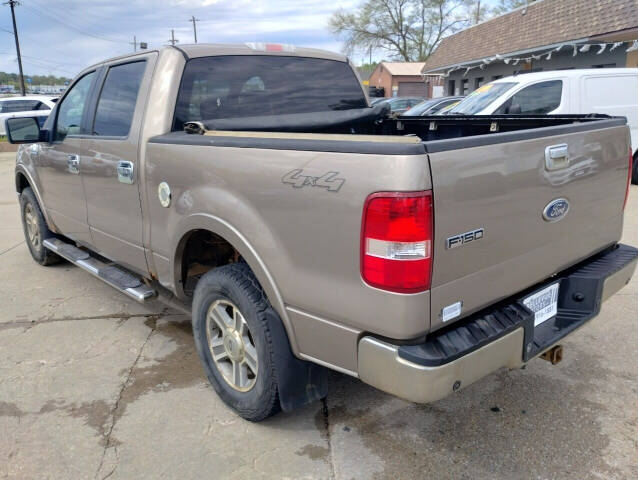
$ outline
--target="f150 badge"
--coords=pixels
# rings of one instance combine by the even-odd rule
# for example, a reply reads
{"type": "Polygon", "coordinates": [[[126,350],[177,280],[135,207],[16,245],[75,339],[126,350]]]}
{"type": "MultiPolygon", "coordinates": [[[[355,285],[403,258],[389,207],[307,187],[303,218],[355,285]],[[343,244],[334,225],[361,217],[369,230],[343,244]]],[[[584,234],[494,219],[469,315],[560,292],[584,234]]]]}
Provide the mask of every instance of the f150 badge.
{"type": "Polygon", "coordinates": [[[446,248],[451,249],[459,247],[474,241],[482,239],[484,235],[484,228],[480,228],[468,232],[456,235],[451,236],[446,239],[446,248]]]}
{"type": "Polygon", "coordinates": [[[295,169],[285,174],[282,178],[282,183],[291,185],[295,188],[301,188],[307,186],[325,188],[331,192],[338,192],[345,182],[345,179],[341,178],[336,178],[339,172],[328,172],[320,176],[303,175],[301,169],[295,169]]]}

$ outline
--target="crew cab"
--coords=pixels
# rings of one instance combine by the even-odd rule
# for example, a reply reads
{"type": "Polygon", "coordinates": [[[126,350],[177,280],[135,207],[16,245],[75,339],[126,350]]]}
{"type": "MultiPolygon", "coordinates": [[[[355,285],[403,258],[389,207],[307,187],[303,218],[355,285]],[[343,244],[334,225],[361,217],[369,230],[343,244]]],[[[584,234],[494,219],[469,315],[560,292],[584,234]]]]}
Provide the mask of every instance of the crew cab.
{"type": "Polygon", "coordinates": [[[205,373],[220,397],[243,417],[253,421],[324,397],[328,393],[326,368],[342,372],[392,394],[419,403],[443,398],[502,367],[517,368],[539,356],[559,361],[561,340],[598,315],[602,302],[628,283],[636,268],[638,249],[619,243],[631,172],[630,139],[626,119],[601,115],[458,116],[392,117],[384,103],[371,108],[349,60],[339,54],[278,44],[213,45],[197,44],[143,52],[104,61],[78,74],[41,129],[34,118],[7,119],[8,141],[22,144],[17,153],[15,178],[27,244],[35,261],[47,266],[64,258],[140,302],[156,298],[191,315],[195,342],[205,373]]]}

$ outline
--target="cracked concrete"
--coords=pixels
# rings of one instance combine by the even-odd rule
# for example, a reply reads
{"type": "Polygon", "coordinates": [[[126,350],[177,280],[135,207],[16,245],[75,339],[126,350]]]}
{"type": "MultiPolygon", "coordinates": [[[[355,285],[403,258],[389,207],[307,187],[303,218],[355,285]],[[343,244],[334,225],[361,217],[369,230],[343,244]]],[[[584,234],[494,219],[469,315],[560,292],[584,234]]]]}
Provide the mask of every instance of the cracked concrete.
{"type": "MultiPolygon", "coordinates": [[[[69,263],[46,268],[34,264],[22,239],[16,196],[9,187],[0,191],[0,479],[135,479],[139,478],[292,479],[532,479],[638,479],[638,348],[638,281],[634,280],[603,307],[602,316],[565,341],[565,360],[556,367],[537,359],[521,371],[500,371],[450,397],[430,405],[419,406],[391,397],[345,375],[330,374],[329,398],[289,414],[281,414],[257,425],[244,421],[222,403],[206,381],[194,347],[189,319],[157,303],[138,305],[69,263]]],[[[632,187],[625,225],[625,242],[638,246],[638,188],[632,187]]],[[[12,155],[0,155],[0,182],[11,186],[12,155]]]]}

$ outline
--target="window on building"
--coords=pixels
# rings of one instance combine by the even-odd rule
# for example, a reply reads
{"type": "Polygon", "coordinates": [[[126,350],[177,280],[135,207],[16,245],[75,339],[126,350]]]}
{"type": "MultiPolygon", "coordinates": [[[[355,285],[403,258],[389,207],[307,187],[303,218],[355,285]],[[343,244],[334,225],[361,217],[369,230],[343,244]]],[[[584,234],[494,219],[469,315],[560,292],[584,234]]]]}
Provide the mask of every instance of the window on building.
{"type": "Polygon", "coordinates": [[[456,94],[455,87],[455,80],[449,80],[448,83],[448,95],[454,95],[456,94]]]}
{"type": "Polygon", "coordinates": [[[547,114],[559,107],[561,102],[562,88],[562,80],[549,81],[537,83],[522,89],[507,100],[495,113],[500,114],[547,114]]]}
{"type": "Polygon", "coordinates": [[[461,89],[461,94],[463,95],[467,95],[469,92],[469,81],[468,79],[464,79],[462,80],[461,89]]]}
{"type": "Polygon", "coordinates": [[[492,76],[492,81],[497,80],[503,78],[503,75],[496,75],[492,76]]]}
{"type": "Polygon", "coordinates": [[[93,128],[93,134],[101,136],[127,136],[131,126],[139,89],[142,81],[146,65],[144,61],[131,63],[110,67],[99,98],[93,128]]]}
{"type": "Polygon", "coordinates": [[[474,89],[476,89],[480,87],[485,83],[484,81],[484,77],[477,77],[475,80],[474,85],[474,89]]]}

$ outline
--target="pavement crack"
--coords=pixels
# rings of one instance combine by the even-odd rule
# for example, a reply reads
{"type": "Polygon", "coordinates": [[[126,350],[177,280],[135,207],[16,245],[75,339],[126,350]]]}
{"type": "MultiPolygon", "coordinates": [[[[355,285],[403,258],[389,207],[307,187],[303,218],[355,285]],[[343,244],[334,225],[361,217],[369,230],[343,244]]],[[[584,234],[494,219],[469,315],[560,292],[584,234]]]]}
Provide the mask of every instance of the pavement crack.
{"type": "Polygon", "coordinates": [[[0,255],[2,255],[10,251],[23,244],[24,242],[24,240],[20,242],[0,252],[0,255]]]}
{"type": "Polygon", "coordinates": [[[119,313],[100,315],[77,317],[44,318],[36,320],[20,320],[4,323],[0,323],[0,330],[19,328],[25,328],[23,333],[37,325],[42,324],[58,322],[73,321],[98,320],[101,319],[116,319],[120,321],[118,326],[120,326],[130,319],[135,318],[163,318],[171,316],[178,316],[183,314],[178,313],[172,314],[166,313],[162,312],[144,314],[142,313],[133,314],[125,313],[119,313]]]}
{"type": "Polygon", "coordinates": [[[330,430],[329,411],[327,401],[327,397],[325,397],[321,400],[322,404],[322,411],[324,422],[324,426],[326,434],[326,439],[328,446],[328,460],[330,467],[330,479],[333,480],[336,478],[335,471],[332,449],[331,436],[330,430]]]}
{"type": "MultiPolygon", "coordinates": [[[[95,477],[97,479],[103,467],[107,451],[113,446],[117,458],[117,450],[116,445],[112,445],[112,433],[119,417],[117,414],[124,394],[126,389],[129,385],[133,372],[139,361],[148,342],[156,329],[157,321],[162,318],[162,314],[148,315],[146,316],[155,320],[152,325],[151,329],[142,344],[135,359],[128,370],[126,377],[120,389],[118,396],[110,413],[111,421],[109,426],[104,435],[104,447],[102,455],[95,477]]],[[[108,474],[101,479],[104,480],[112,475],[117,467],[117,461],[116,464],[108,474]]]]}

